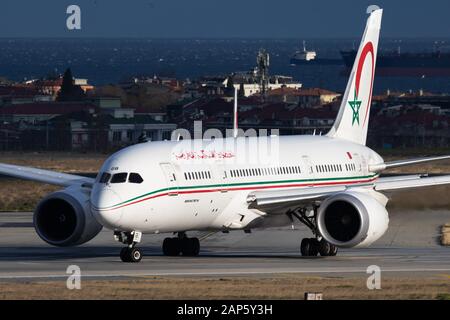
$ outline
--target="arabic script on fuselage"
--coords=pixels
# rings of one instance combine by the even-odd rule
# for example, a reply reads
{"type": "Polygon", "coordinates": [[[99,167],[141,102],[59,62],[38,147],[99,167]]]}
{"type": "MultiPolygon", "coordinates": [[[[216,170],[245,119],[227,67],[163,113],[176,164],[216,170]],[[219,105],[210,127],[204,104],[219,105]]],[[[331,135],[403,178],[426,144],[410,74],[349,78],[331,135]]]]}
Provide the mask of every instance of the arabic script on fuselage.
{"type": "Polygon", "coordinates": [[[234,156],[235,155],[231,152],[225,151],[203,150],[199,150],[201,151],[185,151],[172,154],[175,156],[176,160],[181,160],[202,159],[215,159],[213,158],[220,159],[233,158],[234,156]]]}

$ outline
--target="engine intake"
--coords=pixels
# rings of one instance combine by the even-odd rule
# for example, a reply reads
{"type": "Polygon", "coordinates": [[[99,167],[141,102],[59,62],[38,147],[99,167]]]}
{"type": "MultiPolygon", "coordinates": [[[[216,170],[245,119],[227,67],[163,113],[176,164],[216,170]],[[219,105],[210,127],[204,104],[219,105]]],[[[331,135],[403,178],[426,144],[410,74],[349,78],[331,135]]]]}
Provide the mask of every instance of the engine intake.
{"type": "Polygon", "coordinates": [[[51,194],[44,198],[38,205],[35,210],[33,219],[36,232],[44,241],[52,245],[59,246],[75,246],[89,241],[99,233],[102,227],[94,218],[90,212],[89,195],[83,192],[78,188],[68,188],[51,194]]]}
{"type": "Polygon", "coordinates": [[[388,227],[389,218],[385,207],[372,196],[361,192],[347,192],[338,194],[327,199],[320,206],[317,216],[317,223],[320,234],[329,242],[339,247],[346,247],[367,246],[374,242],[384,234],[388,227]]]}

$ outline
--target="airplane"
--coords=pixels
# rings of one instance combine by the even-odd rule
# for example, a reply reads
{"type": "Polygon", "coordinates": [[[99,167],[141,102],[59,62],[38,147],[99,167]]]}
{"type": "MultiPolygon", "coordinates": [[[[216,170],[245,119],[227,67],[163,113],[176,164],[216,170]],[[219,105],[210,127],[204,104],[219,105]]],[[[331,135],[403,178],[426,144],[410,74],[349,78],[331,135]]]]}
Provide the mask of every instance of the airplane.
{"type": "Polygon", "coordinates": [[[301,239],[300,252],[302,256],[335,256],[339,248],[355,248],[369,246],[386,232],[390,220],[386,207],[389,193],[412,188],[450,184],[450,175],[431,177],[419,175],[408,175],[392,177],[379,177],[385,169],[433,161],[450,159],[450,155],[388,162],[366,145],[379,36],[383,10],[371,5],[364,33],[336,120],[330,131],[324,135],[304,135],[268,137],[229,137],[221,139],[197,139],[178,141],[145,142],[127,147],[111,155],[104,163],[95,179],[82,176],[7,164],[0,164],[0,174],[61,186],[65,188],[48,195],[39,202],[33,214],[34,227],[41,239],[51,245],[65,247],[80,245],[91,240],[105,227],[113,231],[114,239],[124,244],[119,256],[123,262],[139,262],[142,258],[142,251],[138,246],[143,234],[172,233],[172,237],[165,238],[162,245],[164,256],[198,256],[200,251],[200,240],[195,237],[188,237],[188,232],[227,232],[238,230],[249,232],[253,229],[292,225],[295,218],[309,228],[313,237],[301,239]],[[277,138],[276,161],[268,162],[262,157],[249,161],[248,150],[230,150],[229,146],[238,143],[256,144],[277,138]]]}

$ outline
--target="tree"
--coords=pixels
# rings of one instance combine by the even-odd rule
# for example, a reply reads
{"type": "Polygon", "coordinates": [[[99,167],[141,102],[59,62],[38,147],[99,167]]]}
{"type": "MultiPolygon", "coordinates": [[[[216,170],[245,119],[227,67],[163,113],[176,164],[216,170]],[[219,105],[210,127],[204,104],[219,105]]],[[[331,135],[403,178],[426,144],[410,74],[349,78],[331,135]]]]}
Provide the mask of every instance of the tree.
{"type": "Polygon", "coordinates": [[[82,90],[80,86],[74,84],[74,81],[71,70],[69,67],[65,72],[63,76],[63,79],[60,91],[58,93],[56,100],[59,101],[80,101],[84,100],[85,96],[85,92],[82,90]]]}
{"type": "Polygon", "coordinates": [[[245,97],[245,90],[244,83],[241,83],[240,86],[239,91],[238,93],[240,97],[245,97]]]}
{"type": "Polygon", "coordinates": [[[234,89],[235,91],[233,76],[229,76],[227,79],[227,84],[225,90],[225,94],[228,96],[233,97],[234,95],[234,89]]]}

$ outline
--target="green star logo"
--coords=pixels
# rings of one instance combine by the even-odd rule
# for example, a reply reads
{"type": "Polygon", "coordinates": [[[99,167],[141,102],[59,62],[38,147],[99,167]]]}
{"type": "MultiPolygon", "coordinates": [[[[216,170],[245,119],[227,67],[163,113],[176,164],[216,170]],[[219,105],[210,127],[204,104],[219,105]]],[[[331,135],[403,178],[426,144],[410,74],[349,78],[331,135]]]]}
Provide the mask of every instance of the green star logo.
{"type": "Polygon", "coordinates": [[[356,91],[355,89],[354,99],[353,101],[349,101],[349,104],[352,109],[353,114],[352,119],[352,127],[356,121],[357,122],[359,126],[360,123],[359,118],[359,112],[362,101],[358,100],[357,101],[357,96],[356,91]]]}

